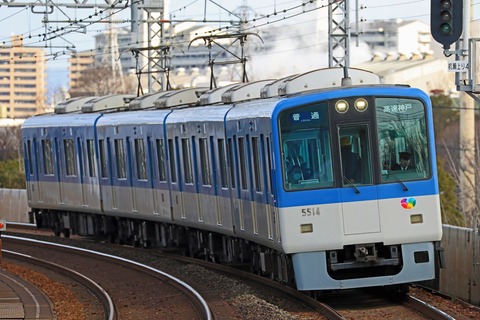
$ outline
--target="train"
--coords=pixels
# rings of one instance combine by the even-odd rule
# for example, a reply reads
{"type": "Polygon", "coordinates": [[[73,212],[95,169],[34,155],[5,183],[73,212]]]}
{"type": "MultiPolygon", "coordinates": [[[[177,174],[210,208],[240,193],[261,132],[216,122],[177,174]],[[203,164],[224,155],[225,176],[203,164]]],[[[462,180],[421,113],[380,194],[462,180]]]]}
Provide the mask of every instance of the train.
{"type": "Polygon", "coordinates": [[[233,84],[218,88],[193,88],[136,95],[117,95],[72,98],[56,105],[54,112],[31,117],[21,126],[28,202],[37,227],[52,228],[57,235],[69,236],[73,234],[105,238],[112,242],[145,247],[183,248],[186,254],[216,262],[248,265],[252,271],[304,291],[323,291],[370,287],[403,288],[409,283],[434,279],[441,250],[442,229],[431,101],[426,93],[410,86],[383,84],[379,76],[366,70],[340,67],[319,69],[283,78],[233,84]],[[408,170],[395,170],[394,165],[400,162],[401,154],[408,154],[410,162],[408,170]]]}

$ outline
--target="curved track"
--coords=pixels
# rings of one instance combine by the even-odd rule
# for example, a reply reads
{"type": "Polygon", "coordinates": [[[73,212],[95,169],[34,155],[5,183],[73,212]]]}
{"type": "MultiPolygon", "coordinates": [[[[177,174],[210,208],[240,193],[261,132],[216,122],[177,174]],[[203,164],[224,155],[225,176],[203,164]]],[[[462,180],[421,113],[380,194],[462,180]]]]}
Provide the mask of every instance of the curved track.
{"type": "Polygon", "coordinates": [[[14,260],[20,260],[32,265],[41,266],[73,280],[77,282],[87,289],[90,293],[94,295],[97,300],[101,302],[102,307],[104,311],[104,320],[111,320],[115,319],[115,311],[112,299],[106,291],[91,279],[71,269],[40,259],[21,253],[8,250],[2,250],[2,253],[7,257],[9,257],[14,260]]]}
{"type": "Polygon", "coordinates": [[[108,291],[112,298],[118,318],[123,319],[156,318],[176,313],[180,316],[191,319],[213,319],[212,315],[207,304],[200,294],[187,284],[180,280],[161,271],[134,261],[84,249],[30,239],[3,235],[4,248],[21,252],[24,257],[29,256],[42,257],[52,263],[74,270],[79,273],[88,275],[93,281],[98,283],[108,291]],[[156,308],[151,308],[152,303],[156,308]]]}

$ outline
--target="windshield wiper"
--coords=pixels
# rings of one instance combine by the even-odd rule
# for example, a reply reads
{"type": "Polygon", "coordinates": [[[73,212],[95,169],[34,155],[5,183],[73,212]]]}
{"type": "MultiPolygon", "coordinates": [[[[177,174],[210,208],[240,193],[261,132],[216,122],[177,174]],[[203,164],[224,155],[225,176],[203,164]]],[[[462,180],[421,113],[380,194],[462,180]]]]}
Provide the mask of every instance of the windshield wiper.
{"type": "Polygon", "coordinates": [[[403,191],[408,191],[408,188],[400,178],[386,165],[384,165],[384,167],[388,172],[388,173],[392,175],[396,178],[396,182],[400,183],[402,185],[403,189],[403,191]]]}
{"type": "Polygon", "coordinates": [[[348,185],[349,186],[354,189],[355,193],[360,193],[359,189],[348,179],[344,176],[343,177],[344,183],[348,185]]]}

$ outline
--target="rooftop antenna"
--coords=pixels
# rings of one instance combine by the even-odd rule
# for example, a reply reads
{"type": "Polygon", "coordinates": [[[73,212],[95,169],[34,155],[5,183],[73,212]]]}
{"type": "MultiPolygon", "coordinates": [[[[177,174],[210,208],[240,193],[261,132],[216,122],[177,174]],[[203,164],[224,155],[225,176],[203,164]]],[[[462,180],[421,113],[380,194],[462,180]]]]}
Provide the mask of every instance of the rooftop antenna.
{"type": "Polygon", "coordinates": [[[341,81],[341,86],[351,86],[352,84],[352,79],[349,77],[348,72],[348,68],[347,66],[343,66],[343,70],[344,76],[341,81]]]}

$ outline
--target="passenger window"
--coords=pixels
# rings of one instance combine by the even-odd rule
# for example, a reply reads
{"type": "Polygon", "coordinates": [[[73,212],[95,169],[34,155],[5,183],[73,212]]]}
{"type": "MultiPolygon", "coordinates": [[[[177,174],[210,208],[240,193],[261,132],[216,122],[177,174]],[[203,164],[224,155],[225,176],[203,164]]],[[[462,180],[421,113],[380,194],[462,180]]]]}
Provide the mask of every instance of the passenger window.
{"type": "Polygon", "coordinates": [[[88,176],[91,177],[95,177],[96,175],[94,162],[95,156],[95,151],[94,140],[92,139],[87,139],[87,162],[88,168],[87,166],[88,172],[88,176]]]}
{"type": "Polygon", "coordinates": [[[164,140],[162,139],[158,139],[156,140],[157,154],[158,167],[159,173],[159,181],[166,181],[165,159],[164,140]]]}
{"type": "Polygon", "coordinates": [[[140,180],[147,180],[147,170],[145,147],[144,140],[142,139],[135,139],[135,151],[137,170],[137,178],[140,180]]]}
{"type": "Polygon", "coordinates": [[[183,139],[181,140],[182,146],[182,157],[183,161],[184,177],[185,183],[193,183],[192,161],[191,154],[190,144],[190,140],[188,139],[183,139]]]}
{"type": "Polygon", "coordinates": [[[108,177],[107,162],[107,156],[106,151],[105,140],[101,139],[100,141],[99,139],[100,160],[100,164],[101,176],[102,178],[106,178],[108,177]]]}
{"type": "Polygon", "coordinates": [[[126,179],[126,160],[125,153],[124,144],[122,139],[115,139],[114,142],[115,146],[115,150],[117,167],[117,178],[120,179],[126,179]]]}
{"type": "Polygon", "coordinates": [[[49,139],[45,139],[43,140],[42,141],[42,149],[44,164],[44,171],[45,175],[54,175],[53,156],[52,141],[49,139]]]}
{"type": "Polygon", "coordinates": [[[66,170],[66,175],[69,176],[76,176],[77,172],[76,161],[75,149],[74,144],[74,140],[72,139],[65,139],[64,142],[64,151],[66,170]]]}
{"type": "Polygon", "coordinates": [[[205,138],[200,138],[199,140],[200,154],[200,162],[203,185],[207,185],[205,186],[211,185],[210,163],[209,153],[208,140],[205,138]]]}

